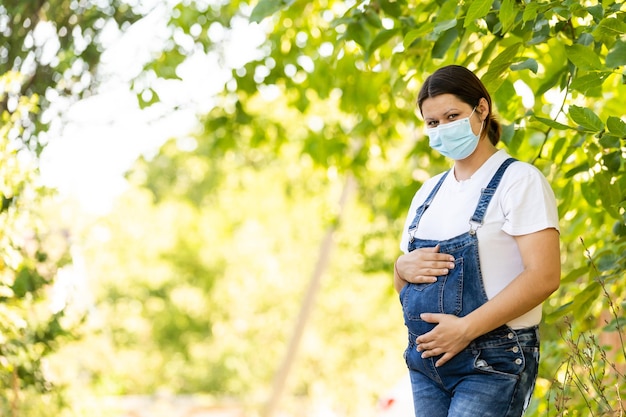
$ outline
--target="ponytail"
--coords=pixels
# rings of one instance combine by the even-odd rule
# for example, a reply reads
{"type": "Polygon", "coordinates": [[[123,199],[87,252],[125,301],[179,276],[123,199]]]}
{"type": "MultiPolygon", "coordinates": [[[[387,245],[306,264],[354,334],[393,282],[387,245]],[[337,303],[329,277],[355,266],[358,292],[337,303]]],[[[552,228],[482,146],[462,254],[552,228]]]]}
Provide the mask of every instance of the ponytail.
{"type": "Polygon", "coordinates": [[[485,122],[487,123],[487,131],[488,137],[491,143],[495,145],[500,141],[501,133],[501,128],[500,124],[493,114],[490,108],[490,113],[488,117],[485,122]]]}

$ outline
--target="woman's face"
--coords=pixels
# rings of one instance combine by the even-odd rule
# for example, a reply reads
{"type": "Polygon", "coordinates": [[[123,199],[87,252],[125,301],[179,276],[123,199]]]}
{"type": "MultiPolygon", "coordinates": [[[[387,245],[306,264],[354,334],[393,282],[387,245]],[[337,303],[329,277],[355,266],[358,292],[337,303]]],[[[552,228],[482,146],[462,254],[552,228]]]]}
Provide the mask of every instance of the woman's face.
{"type": "Polygon", "coordinates": [[[456,120],[466,118],[471,116],[470,121],[474,134],[478,134],[481,130],[481,125],[484,119],[482,114],[486,114],[483,109],[485,100],[481,99],[473,115],[473,108],[469,105],[452,94],[442,94],[437,96],[427,98],[422,102],[421,111],[427,128],[435,128],[441,124],[445,124],[456,120]]]}

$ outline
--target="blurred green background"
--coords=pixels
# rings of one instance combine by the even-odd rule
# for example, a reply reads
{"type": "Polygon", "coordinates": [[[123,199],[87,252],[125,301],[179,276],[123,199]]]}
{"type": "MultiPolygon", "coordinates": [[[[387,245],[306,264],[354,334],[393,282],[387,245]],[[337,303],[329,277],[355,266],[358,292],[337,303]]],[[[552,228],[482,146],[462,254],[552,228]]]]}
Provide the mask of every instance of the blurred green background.
{"type": "Polygon", "coordinates": [[[540,377],[529,412],[531,416],[616,416],[624,414],[626,254],[626,5],[615,1],[366,1],[199,1],[44,0],[0,3],[0,256],[0,414],[4,416],[133,416],[153,416],[216,412],[255,416],[377,416],[380,400],[406,372],[402,356],[406,338],[399,303],[392,286],[392,263],[399,254],[400,233],[412,195],[426,178],[449,167],[449,162],[429,149],[414,99],[424,78],[440,66],[456,62],[475,71],[491,91],[503,131],[502,148],[542,170],[556,192],[561,220],[563,274],[561,288],[545,303],[540,377]],[[69,183],[80,184],[77,191],[62,188],[69,183]]]}

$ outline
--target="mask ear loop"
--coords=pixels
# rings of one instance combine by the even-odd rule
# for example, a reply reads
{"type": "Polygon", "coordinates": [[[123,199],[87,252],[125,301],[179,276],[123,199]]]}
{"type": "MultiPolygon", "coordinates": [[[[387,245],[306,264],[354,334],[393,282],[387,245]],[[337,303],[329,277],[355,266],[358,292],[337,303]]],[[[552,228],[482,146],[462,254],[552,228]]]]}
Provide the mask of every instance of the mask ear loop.
{"type": "MultiPolygon", "coordinates": [[[[483,128],[484,128],[488,121],[489,117],[489,113],[488,113],[486,118],[485,119],[481,121],[481,127],[478,136],[479,138],[479,140],[482,133],[483,128]]],[[[480,100],[479,102],[474,108],[475,111],[480,103],[480,100]]],[[[478,112],[479,117],[481,114],[482,116],[482,112],[478,112]]]]}
{"type": "MultiPolygon", "coordinates": [[[[483,128],[487,119],[481,121],[481,126],[479,132],[477,136],[479,139],[480,140],[483,128]]],[[[473,110],[468,119],[473,115],[477,108],[477,106],[475,106],[473,110]]],[[[479,118],[481,113],[479,112],[478,111],[479,118]]],[[[472,128],[472,132],[473,134],[473,130],[472,128]]],[[[470,126],[471,128],[471,123],[470,126]]]]}

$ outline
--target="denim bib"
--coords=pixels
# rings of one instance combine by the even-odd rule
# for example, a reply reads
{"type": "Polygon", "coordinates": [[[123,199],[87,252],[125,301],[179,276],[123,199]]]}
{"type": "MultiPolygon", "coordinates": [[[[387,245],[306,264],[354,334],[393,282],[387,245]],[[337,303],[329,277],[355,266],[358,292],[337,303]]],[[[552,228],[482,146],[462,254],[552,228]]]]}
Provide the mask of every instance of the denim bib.
{"type": "Polygon", "coordinates": [[[409,283],[404,286],[399,295],[402,306],[405,324],[409,332],[409,339],[414,341],[416,337],[433,329],[435,324],[424,322],[420,317],[420,313],[443,313],[463,317],[487,302],[488,298],[485,291],[481,274],[476,230],[482,225],[487,208],[506,170],[517,159],[509,158],[503,162],[482,192],[475,210],[469,221],[469,231],[447,240],[427,240],[415,238],[415,234],[421,218],[432,202],[449,172],[444,174],[421,206],[416,210],[416,214],[409,228],[410,238],[408,248],[409,252],[419,248],[432,247],[440,244],[440,252],[452,255],[455,259],[455,266],[447,275],[437,277],[437,281],[433,283],[409,283]]]}

